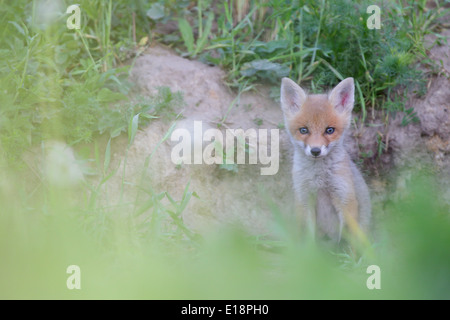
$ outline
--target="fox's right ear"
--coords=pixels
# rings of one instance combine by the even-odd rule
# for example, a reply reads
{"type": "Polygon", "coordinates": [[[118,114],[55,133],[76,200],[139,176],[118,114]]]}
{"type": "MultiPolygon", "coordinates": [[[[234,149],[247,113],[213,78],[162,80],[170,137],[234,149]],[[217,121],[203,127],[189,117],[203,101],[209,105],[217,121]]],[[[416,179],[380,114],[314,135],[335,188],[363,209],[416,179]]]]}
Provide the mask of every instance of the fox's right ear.
{"type": "Polygon", "coordinates": [[[282,80],[280,97],[282,109],[285,115],[293,115],[297,113],[300,109],[300,108],[306,100],[307,96],[304,90],[292,80],[288,78],[283,78],[282,80]]]}

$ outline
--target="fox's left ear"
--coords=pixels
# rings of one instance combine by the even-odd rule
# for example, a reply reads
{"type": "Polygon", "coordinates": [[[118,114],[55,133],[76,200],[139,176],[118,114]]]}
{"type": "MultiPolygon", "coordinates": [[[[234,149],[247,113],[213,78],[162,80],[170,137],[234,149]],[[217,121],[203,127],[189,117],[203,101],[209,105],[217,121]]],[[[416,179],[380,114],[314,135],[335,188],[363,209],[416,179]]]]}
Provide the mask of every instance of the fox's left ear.
{"type": "Polygon", "coordinates": [[[281,106],[285,116],[290,117],[294,115],[299,112],[302,106],[307,99],[307,95],[303,89],[297,84],[289,78],[283,78],[282,80],[280,98],[281,102],[281,106]]]}
{"type": "Polygon", "coordinates": [[[354,104],[354,90],[355,92],[354,83],[354,79],[350,77],[343,80],[333,89],[329,95],[329,100],[331,104],[335,107],[338,112],[343,112],[348,113],[352,111],[354,104]]]}

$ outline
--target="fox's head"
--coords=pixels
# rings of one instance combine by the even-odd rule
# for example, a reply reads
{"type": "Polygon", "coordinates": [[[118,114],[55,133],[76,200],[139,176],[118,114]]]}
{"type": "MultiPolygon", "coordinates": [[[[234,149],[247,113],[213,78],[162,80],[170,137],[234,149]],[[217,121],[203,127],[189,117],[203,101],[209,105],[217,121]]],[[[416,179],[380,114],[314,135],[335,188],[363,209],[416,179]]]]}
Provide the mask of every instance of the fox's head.
{"type": "Polygon", "coordinates": [[[285,118],[286,128],[291,137],[294,144],[304,151],[306,155],[312,158],[321,158],[327,156],[336,144],[338,144],[344,132],[350,125],[351,117],[351,113],[354,103],[354,82],[353,78],[348,78],[340,82],[329,94],[307,95],[303,89],[294,82],[287,78],[283,78],[281,88],[281,105],[285,118]]]}

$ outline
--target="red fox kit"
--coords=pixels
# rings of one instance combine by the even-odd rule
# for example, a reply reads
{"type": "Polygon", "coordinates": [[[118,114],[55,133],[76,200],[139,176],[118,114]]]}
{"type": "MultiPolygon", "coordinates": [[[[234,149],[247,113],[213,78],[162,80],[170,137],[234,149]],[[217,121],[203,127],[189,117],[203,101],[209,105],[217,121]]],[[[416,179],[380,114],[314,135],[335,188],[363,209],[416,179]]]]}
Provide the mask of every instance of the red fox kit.
{"type": "Polygon", "coordinates": [[[315,210],[316,220],[316,229],[319,236],[325,236],[337,243],[341,240],[343,230],[345,225],[352,235],[360,239],[365,239],[365,233],[369,225],[371,213],[371,205],[368,187],[360,173],[345,149],[344,136],[350,125],[352,111],[354,103],[354,78],[348,78],[339,83],[329,94],[309,95],[293,81],[287,78],[283,78],[281,88],[281,105],[284,115],[286,128],[294,149],[293,168],[293,180],[296,197],[303,215],[312,216],[312,207],[310,203],[311,196],[316,196],[315,210]]]}

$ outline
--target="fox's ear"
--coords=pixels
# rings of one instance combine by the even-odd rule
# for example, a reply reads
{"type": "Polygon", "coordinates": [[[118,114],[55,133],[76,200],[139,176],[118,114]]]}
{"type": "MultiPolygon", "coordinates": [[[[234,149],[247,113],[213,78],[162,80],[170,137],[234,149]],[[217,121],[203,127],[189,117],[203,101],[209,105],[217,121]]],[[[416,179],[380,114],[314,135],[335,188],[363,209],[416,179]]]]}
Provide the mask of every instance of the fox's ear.
{"type": "Polygon", "coordinates": [[[345,112],[347,113],[352,111],[354,104],[354,90],[355,92],[354,83],[354,78],[347,78],[342,81],[333,89],[329,95],[329,100],[332,105],[340,112],[345,112]]]}
{"type": "Polygon", "coordinates": [[[304,90],[298,85],[293,81],[288,78],[283,78],[281,86],[281,93],[280,97],[282,110],[287,116],[292,115],[298,112],[305,101],[307,96],[304,90]]]}

